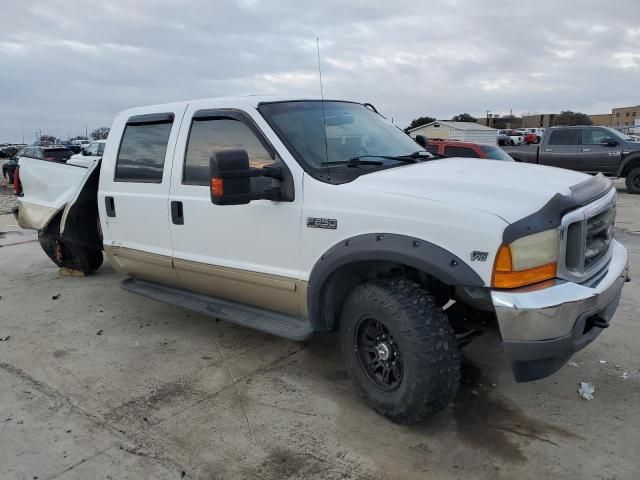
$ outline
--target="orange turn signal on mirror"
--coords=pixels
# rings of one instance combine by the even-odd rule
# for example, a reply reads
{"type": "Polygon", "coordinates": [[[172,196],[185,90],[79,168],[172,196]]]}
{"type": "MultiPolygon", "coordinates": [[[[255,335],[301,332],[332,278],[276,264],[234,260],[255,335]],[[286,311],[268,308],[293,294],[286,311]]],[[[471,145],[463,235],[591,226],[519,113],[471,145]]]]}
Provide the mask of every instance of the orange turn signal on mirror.
{"type": "Polygon", "coordinates": [[[509,246],[503,245],[500,249],[496,258],[492,279],[492,286],[495,288],[516,288],[555,278],[557,271],[557,263],[551,263],[528,269],[514,272],[511,252],[509,246]]]}
{"type": "Polygon", "coordinates": [[[223,179],[221,178],[212,178],[211,181],[211,192],[213,196],[218,197],[222,197],[224,192],[223,179]]]}

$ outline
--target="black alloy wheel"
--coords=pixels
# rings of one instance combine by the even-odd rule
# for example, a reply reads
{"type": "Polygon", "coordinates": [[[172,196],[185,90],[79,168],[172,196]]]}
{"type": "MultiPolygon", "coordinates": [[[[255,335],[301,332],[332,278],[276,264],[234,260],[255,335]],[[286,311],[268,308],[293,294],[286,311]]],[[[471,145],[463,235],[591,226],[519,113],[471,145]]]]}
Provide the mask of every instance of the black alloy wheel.
{"type": "Polygon", "coordinates": [[[397,342],[384,324],[373,318],[366,317],[360,320],[354,332],[354,346],[357,351],[361,366],[369,378],[381,389],[388,392],[398,389],[402,382],[403,374],[403,364],[402,355],[397,342]]]}

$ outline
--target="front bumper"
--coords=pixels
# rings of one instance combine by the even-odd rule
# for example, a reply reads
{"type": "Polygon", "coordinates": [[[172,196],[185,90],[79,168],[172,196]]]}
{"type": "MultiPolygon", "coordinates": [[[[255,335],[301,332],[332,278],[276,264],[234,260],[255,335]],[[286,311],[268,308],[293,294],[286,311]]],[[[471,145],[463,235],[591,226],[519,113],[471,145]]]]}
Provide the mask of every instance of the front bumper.
{"type": "Polygon", "coordinates": [[[534,380],[550,375],[563,366],[573,353],[583,348],[596,338],[609,323],[618,305],[622,288],[628,277],[628,260],[626,248],[614,240],[611,259],[603,276],[591,286],[558,280],[555,285],[537,290],[524,288],[512,290],[492,290],[491,296],[501,332],[505,351],[512,364],[514,375],[518,382],[534,380]]]}

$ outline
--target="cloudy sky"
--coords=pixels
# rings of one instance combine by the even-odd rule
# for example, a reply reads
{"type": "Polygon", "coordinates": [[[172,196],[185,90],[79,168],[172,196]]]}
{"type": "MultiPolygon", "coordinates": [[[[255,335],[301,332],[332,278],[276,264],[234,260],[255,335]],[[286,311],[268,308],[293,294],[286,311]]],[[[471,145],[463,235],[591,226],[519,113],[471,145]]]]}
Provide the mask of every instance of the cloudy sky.
{"type": "Polygon", "coordinates": [[[135,106],[206,97],[252,93],[319,94],[315,36],[320,37],[325,96],[368,101],[401,126],[422,114],[446,119],[463,111],[484,116],[486,109],[496,113],[549,112],[571,109],[592,113],[607,113],[614,106],[640,105],[640,0],[565,0],[518,2],[462,0],[437,1],[285,0],[105,0],[92,2],[76,0],[2,0],[0,31],[0,141],[20,141],[22,129],[26,141],[33,141],[35,129],[64,138],[110,123],[116,111],[135,106]]]}

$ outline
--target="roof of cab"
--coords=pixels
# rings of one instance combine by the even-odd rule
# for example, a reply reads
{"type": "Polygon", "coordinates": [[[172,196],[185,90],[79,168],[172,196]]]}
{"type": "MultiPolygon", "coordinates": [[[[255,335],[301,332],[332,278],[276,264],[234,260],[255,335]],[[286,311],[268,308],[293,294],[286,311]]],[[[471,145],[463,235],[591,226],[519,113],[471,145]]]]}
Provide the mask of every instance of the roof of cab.
{"type": "MultiPolygon", "coordinates": [[[[183,106],[188,104],[207,103],[217,103],[227,105],[234,103],[248,105],[256,108],[262,103],[293,101],[322,101],[323,99],[316,95],[301,96],[297,97],[278,95],[241,95],[237,96],[232,96],[214,97],[167,103],[134,107],[129,109],[124,110],[118,113],[130,113],[134,111],[138,112],[145,109],[153,110],[157,111],[161,107],[170,107],[183,106]]],[[[324,101],[339,101],[344,102],[359,103],[352,100],[337,99],[331,98],[325,98],[324,101]]]]}

